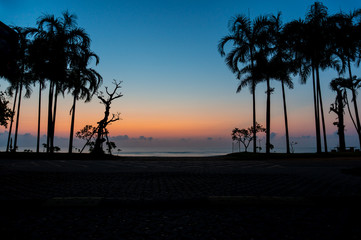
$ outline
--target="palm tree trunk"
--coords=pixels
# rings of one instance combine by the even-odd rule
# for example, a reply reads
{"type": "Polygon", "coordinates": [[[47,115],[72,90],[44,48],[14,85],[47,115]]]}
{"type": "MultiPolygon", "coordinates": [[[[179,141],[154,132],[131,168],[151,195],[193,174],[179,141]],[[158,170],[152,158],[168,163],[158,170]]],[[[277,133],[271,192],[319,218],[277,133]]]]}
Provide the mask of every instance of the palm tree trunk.
{"type": "MultiPolygon", "coordinates": [[[[257,141],[256,130],[256,103],[255,88],[256,86],[255,81],[256,80],[252,79],[252,87],[253,105],[253,153],[256,153],[257,148],[257,144],[256,139],[257,141]]],[[[251,60],[251,64],[252,72],[254,68],[253,55],[252,48],[250,51],[251,60]]]]}
{"type": "Polygon", "coordinates": [[[71,153],[72,153],[73,145],[74,126],[75,118],[76,99],[76,94],[74,94],[72,110],[71,129],[70,127],[69,147],[68,152],[71,153]]]}
{"type": "Polygon", "coordinates": [[[314,104],[315,121],[316,135],[316,139],[317,153],[321,153],[321,142],[320,129],[319,118],[318,101],[318,95],[316,92],[316,88],[315,71],[314,66],[312,66],[312,70],[313,86],[314,104]]]}
{"type": "Polygon", "coordinates": [[[284,111],[285,127],[286,143],[286,151],[288,155],[290,152],[289,136],[288,125],[287,111],[286,102],[285,91],[284,87],[284,83],[283,78],[281,81],[282,85],[282,89],[283,103],[284,111]]]}
{"type": "Polygon", "coordinates": [[[15,131],[14,142],[14,152],[16,152],[17,148],[17,137],[18,133],[19,119],[20,111],[21,101],[22,89],[23,85],[21,81],[20,86],[19,94],[18,98],[19,98],[17,111],[17,115],[15,131]]]}
{"type": "Polygon", "coordinates": [[[50,141],[52,129],[52,114],[53,96],[53,92],[54,84],[55,83],[51,82],[49,87],[49,91],[48,108],[48,121],[47,138],[47,153],[51,152],[50,151],[50,141]]]}
{"type": "Polygon", "coordinates": [[[345,128],[344,123],[344,101],[341,90],[339,89],[337,89],[337,95],[338,109],[336,109],[338,118],[338,123],[337,125],[338,129],[339,141],[339,150],[340,152],[344,152],[346,149],[345,139],[344,128],[345,128]]]}
{"type": "Polygon", "coordinates": [[[41,112],[41,98],[42,84],[39,80],[39,94],[38,111],[38,125],[37,136],[37,140],[36,153],[39,153],[40,145],[40,128],[41,112]]]}
{"type": "Polygon", "coordinates": [[[271,110],[270,101],[271,90],[270,87],[270,80],[271,79],[267,78],[267,98],[266,115],[266,154],[269,154],[270,152],[271,143],[270,142],[270,114],[271,110]]]}
{"type": "Polygon", "coordinates": [[[321,114],[322,126],[323,130],[324,144],[326,154],[328,152],[327,145],[327,136],[325,126],[324,115],[322,99],[320,83],[319,73],[319,69],[320,68],[316,67],[317,81],[317,85],[319,100],[321,114]]]}
{"type": "Polygon", "coordinates": [[[255,83],[253,83],[253,88],[252,92],[253,98],[253,153],[256,153],[257,148],[257,144],[256,139],[257,139],[256,132],[256,105],[255,88],[255,83]]]}
{"type": "Polygon", "coordinates": [[[54,145],[55,129],[56,113],[57,108],[57,104],[58,92],[57,85],[55,85],[55,92],[53,108],[52,126],[52,129],[50,141],[50,150],[52,154],[54,151],[54,145]]]}
{"type": "Polygon", "coordinates": [[[354,104],[355,117],[356,119],[357,132],[359,139],[360,149],[361,147],[361,127],[360,120],[359,116],[357,103],[356,98],[356,92],[353,85],[353,81],[351,69],[350,63],[350,59],[348,59],[348,63],[349,75],[351,83],[352,99],[352,100],[354,104]]]}
{"type": "MultiPolygon", "coordinates": [[[[11,119],[9,130],[8,138],[7,142],[7,146],[6,151],[7,152],[9,151],[10,143],[12,128],[12,127],[14,120],[14,114],[12,114],[11,119]]],[[[20,86],[17,86],[15,94],[14,101],[13,105],[12,112],[15,113],[15,110],[17,98],[19,87],[20,86]]]]}

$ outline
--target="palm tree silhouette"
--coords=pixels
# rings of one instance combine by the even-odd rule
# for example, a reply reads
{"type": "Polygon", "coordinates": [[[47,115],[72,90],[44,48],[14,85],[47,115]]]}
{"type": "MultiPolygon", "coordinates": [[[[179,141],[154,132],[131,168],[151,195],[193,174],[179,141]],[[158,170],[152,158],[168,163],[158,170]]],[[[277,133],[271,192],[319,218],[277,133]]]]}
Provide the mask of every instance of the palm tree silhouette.
{"type": "Polygon", "coordinates": [[[310,9],[306,15],[306,35],[307,33],[309,38],[308,40],[310,49],[306,50],[309,55],[313,69],[311,74],[315,74],[316,80],[316,93],[317,115],[321,114],[322,127],[323,131],[324,143],[325,152],[327,152],[327,142],[323,108],[321,88],[320,85],[320,77],[319,70],[322,69],[323,70],[330,67],[338,68],[337,64],[332,58],[331,46],[330,41],[332,38],[332,30],[331,32],[328,20],[328,10],[326,6],[319,2],[315,2],[310,8],[310,9]]]}
{"type": "Polygon", "coordinates": [[[330,83],[331,90],[335,91],[337,95],[335,101],[332,105],[331,103],[330,111],[331,113],[331,111],[337,114],[338,121],[333,124],[337,126],[338,130],[337,135],[338,133],[339,139],[339,151],[343,152],[344,151],[346,150],[345,137],[344,131],[345,127],[344,122],[344,108],[347,104],[347,96],[346,89],[349,82],[347,79],[339,77],[332,80],[330,83]]]}
{"type": "Polygon", "coordinates": [[[43,66],[47,68],[45,73],[46,77],[49,81],[48,120],[48,129],[47,140],[48,152],[53,152],[54,144],[54,138],[57,102],[57,98],[60,93],[64,94],[66,83],[69,79],[68,77],[69,73],[69,65],[70,59],[74,54],[74,50],[84,45],[89,45],[90,40],[84,30],[76,27],[76,16],[71,14],[67,11],[62,14],[62,18],[55,18],[54,15],[44,15],[37,20],[38,29],[37,38],[44,40],[47,46],[47,48],[43,50],[41,55],[43,59],[43,66]]]}
{"type": "Polygon", "coordinates": [[[290,149],[289,132],[288,125],[287,108],[285,90],[285,85],[292,90],[293,84],[290,74],[296,74],[297,68],[295,63],[292,58],[291,49],[287,40],[289,34],[285,34],[284,27],[281,20],[281,12],[276,15],[272,15],[270,18],[270,34],[273,47],[272,51],[273,53],[272,61],[274,62],[274,69],[272,70],[273,78],[281,81],[284,116],[285,125],[286,147],[286,152],[290,154],[290,149]]]}
{"type": "MultiPolygon", "coordinates": [[[[28,29],[17,27],[13,27],[14,31],[17,33],[18,39],[18,46],[16,56],[16,72],[17,70],[16,78],[11,83],[10,87],[8,88],[8,92],[12,93],[15,89],[14,107],[17,101],[16,122],[14,138],[14,144],[13,151],[15,152],[17,149],[17,143],[18,133],[20,114],[21,105],[22,93],[24,86],[26,91],[25,97],[30,97],[32,90],[30,86],[31,84],[31,77],[29,65],[29,53],[28,51],[29,41],[28,37],[29,31],[28,29]],[[18,100],[16,100],[17,96],[18,100]]],[[[9,130],[9,135],[8,140],[10,139],[11,134],[11,130],[9,130]]],[[[12,123],[13,119],[11,119],[10,129],[12,127],[12,123]]],[[[8,151],[9,142],[8,141],[7,150],[8,151]]]]}
{"type": "MultiPolygon", "coordinates": [[[[357,97],[356,91],[353,82],[354,78],[352,72],[351,63],[356,62],[356,58],[361,59],[359,54],[361,49],[361,36],[360,38],[361,21],[359,21],[359,26],[357,25],[356,20],[361,20],[361,8],[353,11],[348,14],[342,13],[336,14],[329,18],[330,24],[334,33],[333,36],[333,51],[336,56],[340,59],[342,63],[342,67],[339,72],[343,74],[347,68],[349,77],[348,80],[350,83],[348,85],[350,90],[352,94],[352,101],[354,106],[354,110],[356,122],[356,128],[358,135],[360,147],[361,149],[361,127],[356,97],[357,97]]],[[[359,65],[360,61],[357,62],[359,65]]]]}
{"type": "Polygon", "coordinates": [[[327,18],[328,14],[327,9],[322,3],[315,2],[306,15],[306,21],[301,20],[295,20],[285,25],[285,35],[288,36],[287,41],[294,55],[294,58],[298,66],[301,79],[301,83],[306,83],[309,76],[312,75],[315,120],[316,140],[317,152],[321,153],[321,134],[320,119],[322,122],[325,150],[327,153],[327,142],[325,126],[320,82],[319,69],[324,69],[328,67],[337,67],[331,56],[330,46],[331,32],[328,27],[327,18]]]}
{"type": "Polygon", "coordinates": [[[248,72],[248,78],[244,79],[239,86],[237,90],[240,91],[242,84],[247,83],[250,79],[253,82],[258,83],[266,80],[267,87],[266,94],[267,94],[266,107],[266,154],[270,153],[271,144],[270,141],[270,137],[271,121],[270,117],[271,111],[271,95],[274,90],[270,85],[270,80],[274,77],[273,70],[278,67],[274,61],[273,62],[274,58],[269,58],[271,53],[269,49],[260,49],[254,56],[255,61],[252,67],[246,67],[241,70],[241,73],[245,73],[248,72]]]}
{"type": "MultiPolygon", "coordinates": [[[[251,22],[250,18],[243,15],[237,15],[229,21],[229,29],[230,35],[223,37],[218,44],[218,50],[222,57],[223,56],[227,55],[225,61],[227,65],[231,70],[232,72],[236,74],[238,79],[240,79],[242,72],[239,68],[239,64],[245,64],[250,63],[249,66],[252,70],[254,68],[255,56],[258,50],[258,47],[263,44],[266,39],[265,36],[265,29],[268,23],[266,17],[259,17],[251,22]],[[233,49],[227,54],[225,52],[225,45],[230,42],[233,43],[233,49]]],[[[253,152],[256,153],[257,146],[256,141],[256,102],[255,91],[257,80],[252,75],[241,81],[241,82],[237,90],[238,93],[245,85],[249,85],[253,96],[253,152]]]]}
{"type": "MultiPolygon", "coordinates": [[[[15,113],[15,110],[18,93],[19,88],[18,87],[18,75],[19,71],[17,71],[17,55],[19,47],[19,40],[17,32],[7,25],[0,21],[0,37],[1,41],[0,48],[1,53],[0,66],[0,76],[8,80],[13,90],[15,87],[15,93],[12,110],[12,113],[15,113]]],[[[12,126],[14,121],[14,114],[12,114],[10,118],[10,125],[9,129],[8,136],[6,151],[8,153],[10,145],[12,130],[12,126]]],[[[10,91],[11,96],[13,91],[10,91]]]]}
{"type": "Polygon", "coordinates": [[[73,96],[73,104],[71,110],[72,117],[71,118],[71,124],[69,142],[69,147],[68,152],[72,153],[73,144],[74,128],[75,117],[76,101],[80,99],[85,99],[85,102],[89,102],[100,86],[102,82],[102,76],[93,69],[88,67],[89,62],[94,57],[96,61],[96,66],[99,62],[99,57],[94,53],[89,50],[88,46],[84,45],[81,49],[80,52],[76,53],[71,60],[71,70],[69,78],[68,86],[67,87],[71,92],[73,96]]]}

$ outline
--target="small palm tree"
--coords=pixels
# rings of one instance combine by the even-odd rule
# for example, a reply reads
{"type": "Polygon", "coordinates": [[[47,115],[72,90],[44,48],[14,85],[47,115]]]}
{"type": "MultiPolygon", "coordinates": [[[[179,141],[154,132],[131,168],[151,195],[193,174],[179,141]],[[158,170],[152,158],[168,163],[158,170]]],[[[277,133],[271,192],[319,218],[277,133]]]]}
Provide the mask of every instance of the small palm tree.
{"type": "Polygon", "coordinates": [[[339,139],[339,151],[343,152],[346,150],[345,137],[344,131],[345,127],[344,122],[344,108],[347,104],[346,99],[347,101],[347,97],[346,88],[348,84],[348,80],[340,77],[332,80],[330,83],[331,90],[335,91],[337,95],[335,101],[332,105],[331,103],[330,111],[331,113],[331,111],[337,114],[337,117],[338,121],[333,124],[337,126],[338,130],[337,135],[338,133],[339,139]]]}

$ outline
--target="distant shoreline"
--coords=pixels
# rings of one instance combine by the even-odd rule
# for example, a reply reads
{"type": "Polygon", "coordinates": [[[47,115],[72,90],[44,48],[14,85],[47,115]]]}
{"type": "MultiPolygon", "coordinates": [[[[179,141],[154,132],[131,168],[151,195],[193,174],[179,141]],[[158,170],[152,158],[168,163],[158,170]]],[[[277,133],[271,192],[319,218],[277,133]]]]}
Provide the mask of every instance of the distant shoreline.
{"type": "Polygon", "coordinates": [[[75,153],[71,154],[65,153],[57,153],[51,154],[47,153],[21,152],[12,153],[8,152],[0,152],[0,162],[2,159],[37,160],[111,160],[180,160],[253,160],[283,160],[290,159],[288,160],[301,159],[335,159],[350,158],[358,160],[361,160],[361,152],[325,153],[295,153],[291,154],[281,153],[272,153],[268,155],[264,153],[256,153],[256,154],[248,152],[232,153],[221,155],[199,156],[136,156],[138,155],[130,156],[121,156],[105,154],[103,155],[93,155],[89,153],[81,153],[83,154],[75,153]]]}

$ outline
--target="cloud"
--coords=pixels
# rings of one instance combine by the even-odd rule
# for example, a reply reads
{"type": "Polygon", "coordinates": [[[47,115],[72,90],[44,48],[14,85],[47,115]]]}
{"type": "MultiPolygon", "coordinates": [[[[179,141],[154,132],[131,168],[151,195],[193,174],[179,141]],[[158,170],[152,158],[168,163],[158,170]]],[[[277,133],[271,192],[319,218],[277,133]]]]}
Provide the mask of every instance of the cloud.
{"type": "Polygon", "coordinates": [[[141,136],[137,139],[136,140],[148,141],[152,141],[153,139],[153,137],[149,137],[141,136]]]}
{"type": "Polygon", "coordinates": [[[113,140],[120,141],[124,141],[129,140],[129,136],[127,135],[118,135],[110,138],[113,140]]]}
{"type": "Polygon", "coordinates": [[[131,138],[127,135],[118,135],[110,138],[115,141],[151,141],[155,138],[151,137],[140,136],[136,138],[131,138]]]}
{"type": "Polygon", "coordinates": [[[212,141],[214,139],[212,137],[208,137],[207,139],[208,141],[212,141]]]}
{"type": "MultiPolygon", "coordinates": [[[[37,136],[30,133],[26,133],[22,134],[18,134],[17,145],[20,148],[35,148],[37,143],[37,136]]],[[[54,136],[54,145],[60,147],[65,150],[69,143],[69,139],[67,138],[54,136]]],[[[7,144],[8,132],[6,131],[2,133],[0,133],[0,146],[5,148],[7,144]]],[[[46,135],[42,135],[41,137],[40,135],[40,145],[41,147],[43,143],[46,143],[46,135]]],[[[80,142],[78,139],[74,138],[74,145],[79,143],[80,142]]],[[[14,134],[12,134],[11,139],[13,145],[14,143],[14,134]]]]}

